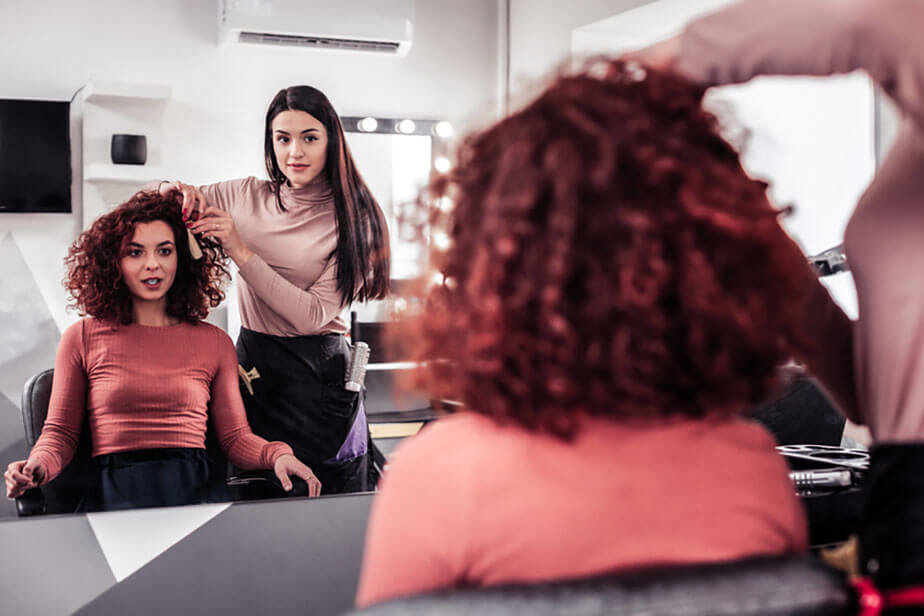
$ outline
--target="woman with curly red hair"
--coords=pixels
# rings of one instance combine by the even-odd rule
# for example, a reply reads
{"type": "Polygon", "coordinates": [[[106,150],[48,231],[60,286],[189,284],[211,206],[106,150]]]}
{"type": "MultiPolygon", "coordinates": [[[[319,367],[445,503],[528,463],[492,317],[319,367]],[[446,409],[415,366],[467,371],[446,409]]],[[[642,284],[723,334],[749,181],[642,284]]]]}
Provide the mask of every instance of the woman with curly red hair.
{"type": "Polygon", "coordinates": [[[450,249],[433,257],[445,281],[431,292],[420,325],[426,381],[435,395],[462,400],[467,410],[437,421],[396,451],[372,510],[357,601],[360,605],[444,587],[549,580],[644,567],[800,552],[808,547],[804,514],[772,438],[763,428],[736,415],[767,395],[782,362],[808,349],[808,336],[798,329],[810,271],[800,250],[784,233],[765,194],[766,184],[747,177],[733,148],[718,135],[716,119],[701,108],[703,89],[675,76],[615,62],[599,62],[580,74],[560,77],[530,105],[462,144],[456,169],[433,188],[455,202],[449,222],[450,249]]]}
{"type": "Polygon", "coordinates": [[[286,490],[291,489],[291,474],[306,480],[313,496],[321,489],[311,470],[296,458],[288,444],[263,440],[250,431],[237,385],[238,370],[232,340],[221,330],[200,320],[225,297],[219,286],[227,278],[226,259],[215,241],[203,240],[201,259],[192,256],[180,210],[180,193],[139,192],[123,205],[97,219],[73,244],[66,259],[68,274],[65,284],[84,317],[64,331],[57,353],[52,391],[45,426],[28,459],[11,463],[5,473],[7,496],[13,498],[56,477],[72,458],[86,417],[93,444],[93,468],[98,480],[91,481],[86,498],[87,511],[201,503],[220,497],[211,486],[223,484],[223,477],[211,482],[205,447],[207,422],[212,421],[222,448],[230,460],[243,469],[272,468],[286,490]]]}

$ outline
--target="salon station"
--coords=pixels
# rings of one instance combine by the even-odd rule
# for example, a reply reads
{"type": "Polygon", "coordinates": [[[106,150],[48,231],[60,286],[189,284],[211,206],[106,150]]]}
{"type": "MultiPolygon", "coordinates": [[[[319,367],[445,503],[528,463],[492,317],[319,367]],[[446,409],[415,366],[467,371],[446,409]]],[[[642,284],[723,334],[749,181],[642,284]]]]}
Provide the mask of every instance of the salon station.
{"type": "MultiPolygon", "coordinates": [[[[809,366],[775,347],[753,355],[784,358],[736,414],[760,435],[803,530],[791,548],[749,551],[696,566],[666,557],[636,570],[575,569],[574,577],[491,576],[518,548],[459,565],[470,545],[442,544],[417,560],[400,552],[429,546],[441,500],[472,507],[448,512],[441,530],[456,537],[478,536],[473,520],[494,501],[515,527],[518,481],[497,479],[519,440],[500,456],[462,424],[476,396],[435,392],[431,384],[455,383],[451,368],[422,379],[414,331],[445,342],[453,326],[407,329],[407,322],[455,310],[456,279],[483,286],[502,269],[470,270],[492,255],[532,276],[523,261],[567,262],[567,240],[586,236],[550,215],[547,252],[504,235],[513,213],[462,209],[482,184],[484,204],[516,201],[500,188],[533,176],[501,173],[533,154],[503,155],[522,109],[525,127],[541,125],[544,97],[567,102],[592,57],[620,58],[680,35],[691,22],[735,3],[729,0],[121,0],[6,2],[0,9],[0,129],[0,448],[9,498],[0,501],[0,613],[24,616],[147,614],[682,614],[851,614],[886,590],[864,593],[851,551],[860,527],[874,436],[809,366]],[[441,428],[487,480],[475,503],[464,502],[456,471],[444,472],[436,439],[441,428]],[[191,464],[208,465],[208,495],[194,500],[172,493],[175,450],[199,452],[191,464]],[[456,566],[464,570],[449,587],[421,581],[422,592],[384,593],[391,563],[419,581],[456,566]],[[389,476],[405,451],[418,467],[434,466],[401,503],[381,500],[380,481],[397,494],[410,475],[389,476]],[[497,252],[457,253],[466,226],[482,226],[497,252]],[[413,530],[390,541],[367,537],[399,523],[413,530]],[[144,499],[124,496],[125,483],[146,484],[144,499]],[[116,401],[128,397],[140,416],[120,415],[116,401]],[[430,459],[413,445],[431,434],[430,459]],[[557,77],[570,69],[580,74],[573,83],[557,77]],[[127,479],[121,472],[158,464],[127,479]]],[[[844,241],[848,221],[900,134],[903,112],[868,72],[843,70],[821,79],[783,68],[780,76],[715,80],[706,91],[672,83],[625,97],[656,108],[664,91],[700,99],[710,118],[698,132],[718,130],[740,175],[761,181],[787,235],[838,313],[856,323],[862,306],[844,241]]],[[[722,450],[721,437],[707,430],[687,448],[660,450],[641,482],[662,485],[658,469],[686,468],[687,485],[665,485],[650,524],[664,523],[674,488],[682,495],[721,484],[696,449],[722,450]]],[[[530,291],[507,281],[462,319],[465,349],[490,348],[491,300],[518,315],[517,294],[530,291]]],[[[618,90],[661,74],[644,75],[650,55],[586,70],[618,90]]],[[[566,140],[540,157],[543,171],[563,174],[599,142],[568,151],[566,140]]],[[[631,525],[610,511],[574,512],[557,489],[546,492],[550,510],[567,511],[569,528],[606,518],[631,525]]],[[[514,394],[532,402],[529,379],[512,373],[484,395],[485,407],[514,394]]],[[[512,316],[503,369],[535,366],[512,316]]],[[[774,285],[777,263],[733,264],[748,288],[774,285]]],[[[494,418],[569,435],[575,425],[497,411],[494,418]]],[[[761,469],[731,474],[722,492],[745,493],[763,478],[761,469]]],[[[587,493],[606,487],[607,463],[594,463],[580,480],[587,493]]],[[[565,478],[531,440],[523,443],[531,467],[565,478]]],[[[523,313],[575,315],[551,299],[527,305],[523,313]]],[[[549,316],[549,356],[572,357],[549,316]]],[[[601,118],[576,96],[575,126],[601,118]]],[[[769,322],[790,310],[783,298],[758,310],[769,322]]],[[[495,358],[474,353],[470,374],[488,374],[495,358]]],[[[639,367],[655,360],[633,342],[639,367]]],[[[729,509],[760,506],[730,496],[729,509]]],[[[557,144],[556,119],[542,135],[557,144]]],[[[577,541],[563,560],[582,560],[577,541]]]]}

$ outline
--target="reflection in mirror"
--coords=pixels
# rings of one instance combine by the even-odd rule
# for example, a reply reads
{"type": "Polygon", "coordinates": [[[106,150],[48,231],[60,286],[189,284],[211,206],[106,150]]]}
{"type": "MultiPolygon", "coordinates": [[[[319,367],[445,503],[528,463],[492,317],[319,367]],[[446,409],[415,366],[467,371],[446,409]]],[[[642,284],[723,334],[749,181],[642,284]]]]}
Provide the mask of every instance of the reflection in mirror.
{"type": "Polygon", "coordinates": [[[449,160],[441,154],[447,147],[446,140],[453,134],[449,122],[417,119],[398,119],[348,116],[341,118],[349,145],[357,165],[385,214],[391,236],[392,267],[391,278],[400,280],[416,278],[421,275],[425,266],[427,234],[421,236],[418,225],[400,224],[416,207],[418,196],[430,179],[431,169],[441,172],[448,172],[449,160]]]}
{"type": "Polygon", "coordinates": [[[387,456],[400,439],[413,433],[435,415],[429,397],[408,389],[405,377],[413,365],[406,361],[409,357],[399,341],[385,334],[386,325],[410,305],[419,302],[417,281],[428,270],[429,242],[438,240],[430,237],[428,208],[420,206],[420,195],[429,183],[432,173],[446,173],[450,165],[448,155],[453,129],[447,121],[361,117],[342,117],[346,138],[358,168],[383,211],[388,224],[392,262],[391,269],[391,296],[385,300],[353,305],[353,340],[367,343],[371,347],[370,362],[367,367],[365,408],[376,447],[387,456]]]}

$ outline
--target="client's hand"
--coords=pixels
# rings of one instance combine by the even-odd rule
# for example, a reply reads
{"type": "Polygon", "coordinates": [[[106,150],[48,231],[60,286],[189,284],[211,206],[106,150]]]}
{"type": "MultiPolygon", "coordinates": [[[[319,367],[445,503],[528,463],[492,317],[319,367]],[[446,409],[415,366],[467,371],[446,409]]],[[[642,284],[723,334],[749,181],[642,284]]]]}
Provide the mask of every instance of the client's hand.
{"type": "Polygon", "coordinates": [[[277,458],[274,467],[274,472],[279,479],[285,492],[291,491],[293,486],[289,476],[294,475],[306,481],[310,497],[319,496],[321,489],[321,484],[310,468],[297,459],[293,454],[285,454],[277,458]]]}
{"type": "Polygon", "coordinates": [[[28,490],[38,486],[41,482],[45,474],[43,466],[39,463],[35,461],[20,460],[10,463],[4,475],[7,497],[11,499],[20,497],[28,490]]]}

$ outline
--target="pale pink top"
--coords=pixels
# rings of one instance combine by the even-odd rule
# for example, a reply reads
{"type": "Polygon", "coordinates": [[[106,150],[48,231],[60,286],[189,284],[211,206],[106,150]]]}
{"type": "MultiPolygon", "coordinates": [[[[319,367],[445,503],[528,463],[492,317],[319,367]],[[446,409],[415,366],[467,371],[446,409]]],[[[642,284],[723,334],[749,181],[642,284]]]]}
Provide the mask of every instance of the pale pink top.
{"type": "Polygon", "coordinates": [[[829,354],[819,359],[821,376],[850,417],[866,422],[877,442],[924,441],[924,288],[920,275],[924,254],[924,25],[924,3],[920,0],[749,0],[692,23],[682,35],[678,69],[688,77],[709,85],[737,83],[765,74],[829,75],[861,69],[867,72],[903,112],[903,120],[897,141],[857,206],[846,232],[845,247],[858,292],[859,320],[851,327],[839,309],[818,306],[806,316],[816,321],[829,354]]]}
{"type": "Polygon", "coordinates": [[[230,213],[243,243],[255,254],[239,270],[239,299],[241,322],[245,328],[262,333],[285,337],[329,333],[346,333],[348,328],[343,316],[342,294],[337,290],[337,260],[334,255],[339,238],[332,191],[327,183],[295,189],[283,184],[281,194],[286,211],[279,210],[269,181],[249,177],[200,187],[208,203],[230,213]]]}
{"type": "Polygon", "coordinates": [[[466,412],[440,419],[400,446],[391,458],[371,513],[357,598],[360,606],[396,597],[449,587],[550,580],[669,564],[723,561],[747,556],[804,552],[807,547],[805,515],[771,436],[758,425],[738,419],[712,421],[679,419],[642,427],[600,419],[585,420],[578,438],[570,443],[512,426],[502,427],[485,417],[466,412]]]}

